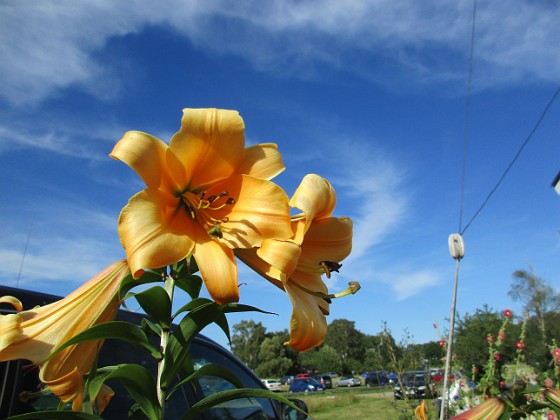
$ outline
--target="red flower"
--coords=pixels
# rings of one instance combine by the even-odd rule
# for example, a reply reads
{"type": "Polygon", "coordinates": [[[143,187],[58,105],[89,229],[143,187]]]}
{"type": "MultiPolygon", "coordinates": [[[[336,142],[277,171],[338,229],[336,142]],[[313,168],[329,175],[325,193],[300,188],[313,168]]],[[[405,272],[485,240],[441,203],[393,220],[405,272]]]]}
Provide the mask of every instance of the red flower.
{"type": "Polygon", "coordinates": [[[496,361],[500,361],[501,359],[501,355],[500,353],[496,353],[494,356],[494,358],[496,361]]]}
{"type": "Polygon", "coordinates": [[[506,384],[507,383],[503,380],[500,380],[499,383],[499,387],[501,388],[505,388],[506,384]]]}
{"type": "Polygon", "coordinates": [[[445,339],[441,339],[439,343],[440,347],[444,347],[446,342],[446,341],[445,339]]]}
{"type": "Polygon", "coordinates": [[[550,378],[546,378],[544,382],[545,387],[548,388],[552,388],[554,385],[554,381],[550,378]]]}
{"type": "Polygon", "coordinates": [[[507,318],[511,318],[512,316],[512,311],[509,309],[507,309],[503,311],[503,315],[507,318]]]}
{"type": "Polygon", "coordinates": [[[552,412],[548,412],[547,415],[547,420],[555,420],[556,418],[555,414],[552,412]]]}
{"type": "Polygon", "coordinates": [[[487,343],[491,344],[494,343],[495,337],[492,335],[487,335],[486,339],[487,343]]]}
{"type": "Polygon", "coordinates": [[[554,359],[554,362],[558,365],[560,365],[560,348],[557,348],[553,350],[552,349],[551,353],[554,359]]]}
{"type": "Polygon", "coordinates": [[[523,350],[524,348],[524,343],[522,341],[518,341],[516,342],[516,346],[519,350],[523,350]]]}
{"type": "Polygon", "coordinates": [[[498,334],[498,338],[500,341],[504,341],[505,339],[505,333],[504,331],[500,331],[498,334]]]}

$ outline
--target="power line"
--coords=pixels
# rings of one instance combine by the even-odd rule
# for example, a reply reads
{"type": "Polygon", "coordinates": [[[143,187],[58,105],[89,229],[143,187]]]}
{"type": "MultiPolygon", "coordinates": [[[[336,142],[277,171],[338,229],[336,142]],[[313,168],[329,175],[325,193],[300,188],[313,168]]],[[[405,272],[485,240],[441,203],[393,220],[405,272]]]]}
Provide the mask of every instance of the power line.
{"type": "Polygon", "coordinates": [[[531,131],[522,144],[513,158],[500,177],[495,185],[477,210],[471,218],[465,227],[461,232],[461,236],[463,234],[482,211],[490,199],[499,187],[519,157],[526,146],[532,138],[544,119],[550,108],[560,93],[560,86],[559,86],[542,112],[536,123],[531,131]]]}

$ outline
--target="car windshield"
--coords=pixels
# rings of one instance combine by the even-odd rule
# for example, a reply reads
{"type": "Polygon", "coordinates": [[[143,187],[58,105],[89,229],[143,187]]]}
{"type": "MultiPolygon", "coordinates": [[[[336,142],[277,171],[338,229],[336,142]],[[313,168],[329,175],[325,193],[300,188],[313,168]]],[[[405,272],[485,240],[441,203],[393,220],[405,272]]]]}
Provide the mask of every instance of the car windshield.
{"type": "Polygon", "coordinates": [[[422,384],[425,382],[425,378],[423,374],[415,373],[407,373],[403,375],[402,381],[407,383],[422,384]]]}

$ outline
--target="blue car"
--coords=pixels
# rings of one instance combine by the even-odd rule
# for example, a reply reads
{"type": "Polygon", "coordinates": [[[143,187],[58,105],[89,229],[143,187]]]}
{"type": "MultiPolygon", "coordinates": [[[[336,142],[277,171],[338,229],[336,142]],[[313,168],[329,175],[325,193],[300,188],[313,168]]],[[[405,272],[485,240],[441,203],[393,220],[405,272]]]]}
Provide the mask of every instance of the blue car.
{"type": "Polygon", "coordinates": [[[298,392],[303,392],[305,393],[319,391],[323,391],[324,389],[323,385],[315,379],[311,378],[298,378],[291,381],[289,389],[289,393],[298,392]]]}

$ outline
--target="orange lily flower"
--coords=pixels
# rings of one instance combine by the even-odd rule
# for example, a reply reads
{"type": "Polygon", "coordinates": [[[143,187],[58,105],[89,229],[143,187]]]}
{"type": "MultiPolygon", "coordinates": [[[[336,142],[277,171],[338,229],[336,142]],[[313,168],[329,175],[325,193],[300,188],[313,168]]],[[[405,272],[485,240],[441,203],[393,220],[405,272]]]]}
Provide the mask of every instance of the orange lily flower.
{"type": "Polygon", "coordinates": [[[147,188],[131,198],[122,211],[119,220],[119,232],[134,278],[140,277],[143,268],[158,268],[175,263],[193,254],[211,297],[219,304],[238,301],[237,269],[233,249],[258,247],[265,238],[275,237],[285,239],[291,236],[288,198],[281,188],[269,181],[285,168],[275,144],[264,144],[244,148],[244,122],[236,111],[209,109],[185,109],[180,129],[171,140],[169,146],[157,138],[141,132],[127,132],[114,148],[110,156],[127,164],[145,181],[147,188]]]}
{"type": "Polygon", "coordinates": [[[356,292],[360,285],[352,283],[349,291],[336,295],[328,294],[328,289],[321,277],[325,273],[329,278],[332,271],[338,271],[341,261],[350,254],[352,243],[352,223],[350,219],[330,217],[336,202],[336,194],[329,182],[317,175],[311,174],[304,178],[290,201],[290,205],[304,212],[291,218],[293,235],[290,240],[269,239],[264,241],[260,249],[250,250],[239,249],[235,251],[238,257],[257,272],[287,293],[292,303],[293,309],[290,327],[290,342],[284,343],[299,351],[305,351],[322,344],[326,335],[327,327],[326,317],[329,313],[330,298],[356,292]]]}
{"type": "Polygon", "coordinates": [[[414,413],[415,413],[415,418],[418,420],[428,420],[428,418],[426,410],[426,404],[424,399],[419,406],[417,406],[414,413]]]}
{"type": "MultiPolygon", "coordinates": [[[[90,341],[67,347],[48,360],[53,350],[81,332],[95,325],[113,320],[121,304],[118,294],[119,287],[124,277],[130,272],[126,260],[121,260],[113,264],[66,297],[56,302],[19,313],[0,316],[0,361],[24,359],[40,366],[39,379],[56,395],[64,402],[73,401],[72,407],[76,412],[81,409],[84,390],[83,376],[88,373],[102,343],[98,341],[90,341]]],[[[107,387],[103,387],[97,399],[101,412],[112,395],[112,391],[107,387]]],[[[22,310],[21,302],[11,297],[6,297],[2,301],[12,303],[17,310],[22,310]]]]}

